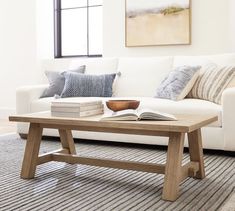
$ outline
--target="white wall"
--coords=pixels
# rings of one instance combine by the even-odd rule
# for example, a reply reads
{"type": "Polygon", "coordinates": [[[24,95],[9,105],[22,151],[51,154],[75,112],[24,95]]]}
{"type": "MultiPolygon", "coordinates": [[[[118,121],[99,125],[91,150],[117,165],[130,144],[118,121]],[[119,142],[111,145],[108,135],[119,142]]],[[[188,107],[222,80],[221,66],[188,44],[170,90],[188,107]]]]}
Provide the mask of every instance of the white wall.
{"type": "Polygon", "coordinates": [[[229,33],[230,37],[229,38],[229,42],[231,46],[231,47],[235,53],[235,0],[230,0],[229,5],[229,18],[230,16],[229,23],[229,33]]]}
{"type": "Polygon", "coordinates": [[[53,59],[54,57],[54,27],[53,6],[53,0],[36,0],[36,17],[37,37],[37,57],[39,60],[48,59],[53,59]]]}
{"type": "Polygon", "coordinates": [[[0,116],[5,114],[6,112],[11,111],[13,112],[15,108],[15,91],[17,87],[24,85],[31,84],[36,84],[38,76],[37,78],[38,70],[37,72],[36,51],[36,29],[35,25],[36,9],[35,1],[29,0],[0,0],[0,74],[1,72],[0,81],[0,116]]]}
{"type": "MultiPolygon", "coordinates": [[[[106,57],[111,56],[146,56],[187,54],[191,55],[224,53],[235,52],[235,39],[233,38],[235,35],[235,4],[235,0],[192,0],[192,45],[172,46],[135,47],[125,47],[125,0],[103,0],[103,25],[104,29],[103,34],[103,55],[106,57]],[[233,47],[231,43],[234,43],[233,47]]],[[[53,25],[52,0],[37,0],[38,10],[38,19],[37,23],[38,35],[38,52],[39,58],[46,59],[53,59],[53,25]]]]}
{"type": "MultiPolygon", "coordinates": [[[[166,46],[144,47],[125,47],[125,0],[103,0],[104,4],[104,49],[103,56],[145,56],[168,55],[172,55],[187,54],[191,55],[204,54],[214,54],[235,51],[231,49],[231,44],[229,36],[229,18],[230,20],[229,12],[234,13],[235,7],[229,7],[230,1],[234,4],[234,0],[196,0],[192,0],[192,45],[182,46],[166,46]]],[[[233,23],[235,23],[235,19],[233,16],[233,23]]]]}

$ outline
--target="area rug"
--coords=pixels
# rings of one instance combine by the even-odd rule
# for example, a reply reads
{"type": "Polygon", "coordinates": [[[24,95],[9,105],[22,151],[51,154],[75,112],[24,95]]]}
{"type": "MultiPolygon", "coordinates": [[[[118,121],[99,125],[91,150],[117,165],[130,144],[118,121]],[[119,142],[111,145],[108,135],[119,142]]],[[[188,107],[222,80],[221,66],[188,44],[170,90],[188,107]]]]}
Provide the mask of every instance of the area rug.
{"type": "MultiPolygon", "coordinates": [[[[218,210],[232,193],[234,191],[235,177],[235,159],[231,156],[207,153],[205,155],[206,178],[202,180],[197,180],[190,178],[181,183],[180,190],[180,197],[174,202],[167,202],[161,199],[163,183],[163,175],[132,171],[88,166],[84,165],[74,165],[52,162],[38,166],[36,174],[36,178],[32,180],[23,180],[19,177],[25,142],[16,135],[11,135],[0,138],[0,210],[20,210],[24,211],[64,210],[68,211],[73,210],[118,210],[122,211],[127,210],[172,210],[176,211],[183,210],[218,210]]],[[[77,150],[80,155],[137,161],[165,163],[166,150],[155,146],[121,145],[105,143],[89,142],[79,141],[76,145],[77,150]]],[[[42,141],[41,152],[45,152],[56,149],[60,146],[58,141],[42,141]]],[[[188,161],[188,153],[185,153],[183,162],[188,161]]]]}

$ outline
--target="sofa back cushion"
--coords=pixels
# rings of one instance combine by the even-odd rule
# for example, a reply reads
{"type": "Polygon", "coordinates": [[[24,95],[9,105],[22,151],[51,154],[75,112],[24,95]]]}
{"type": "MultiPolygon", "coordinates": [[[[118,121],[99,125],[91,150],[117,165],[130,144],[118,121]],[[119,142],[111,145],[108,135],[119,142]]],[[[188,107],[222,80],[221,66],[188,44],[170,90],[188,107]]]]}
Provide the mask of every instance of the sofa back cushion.
{"type": "Polygon", "coordinates": [[[72,60],[69,66],[70,69],[75,69],[80,66],[83,65],[87,66],[86,67],[85,75],[86,74],[96,74],[94,75],[103,74],[109,74],[116,73],[117,71],[118,63],[118,59],[116,58],[87,58],[85,59],[76,59],[72,60]]]}
{"type": "Polygon", "coordinates": [[[131,58],[119,58],[118,71],[122,74],[118,78],[116,82],[114,96],[117,97],[127,97],[131,96],[136,97],[134,96],[145,97],[154,97],[157,88],[161,82],[168,74],[172,68],[173,57],[139,57],[135,58],[131,57],[131,58]]]}
{"type": "Polygon", "coordinates": [[[235,65],[235,54],[220,54],[222,55],[217,55],[199,56],[175,56],[174,59],[173,66],[176,67],[186,65],[196,66],[198,65],[203,66],[212,63],[214,63],[221,66],[230,66],[235,65]]]}

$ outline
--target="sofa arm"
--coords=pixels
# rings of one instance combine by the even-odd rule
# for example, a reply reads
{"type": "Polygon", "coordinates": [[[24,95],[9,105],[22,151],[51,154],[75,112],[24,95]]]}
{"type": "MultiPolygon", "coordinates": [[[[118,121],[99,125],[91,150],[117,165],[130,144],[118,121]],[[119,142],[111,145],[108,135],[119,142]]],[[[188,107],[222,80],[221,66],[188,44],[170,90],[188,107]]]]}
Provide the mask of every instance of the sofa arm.
{"type": "Polygon", "coordinates": [[[222,122],[224,133],[224,150],[231,151],[235,151],[235,88],[227,88],[223,93],[222,97],[223,119],[223,124],[222,122]]]}
{"type": "Polygon", "coordinates": [[[49,86],[47,85],[37,85],[35,86],[29,86],[21,87],[16,90],[16,113],[19,114],[30,113],[31,110],[30,109],[31,102],[34,100],[39,99],[44,90],[49,86]]]}

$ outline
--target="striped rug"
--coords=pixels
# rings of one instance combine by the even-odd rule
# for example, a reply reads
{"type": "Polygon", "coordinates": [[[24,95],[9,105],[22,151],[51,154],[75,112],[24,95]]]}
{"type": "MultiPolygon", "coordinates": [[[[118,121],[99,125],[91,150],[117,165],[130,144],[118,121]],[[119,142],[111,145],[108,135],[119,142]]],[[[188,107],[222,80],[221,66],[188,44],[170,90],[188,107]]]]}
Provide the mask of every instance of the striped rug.
{"type": "MultiPolygon", "coordinates": [[[[197,180],[190,178],[184,181],[180,186],[181,196],[174,202],[165,202],[161,198],[163,183],[163,175],[148,173],[80,165],[72,165],[53,162],[41,165],[37,169],[36,178],[33,180],[23,180],[19,178],[19,175],[25,142],[15,136],[0,137],[0,211],[18,210],[27,211],[27,210],[36,211],[53,210],[57,211],[64,210],[68,211],[73,210],[92,210],[96,211],[103,210],[138,210],[142,211],[147,210],[172,210],[176,211],[183,210],[218,210],[228,198],[234,190],[235,178],[235,158],[230,156],[210,154],[206,153],[204,157],[207,177],[203,180],[197,180]]],[[[151,147],[132,145],[123,145],[100,143],[83,142],[76,145],[79,154],[89,156],[127,160],[164,163],[165,161],[166,151],[153,146],[151,147]]],[[[41,152],[46,152],[58,148],[60,144],[56,141],[43,141],[41,149],[41,152]]],[[[185,153],[183,162],[188,161],[188,153],[185,153]]]]}

